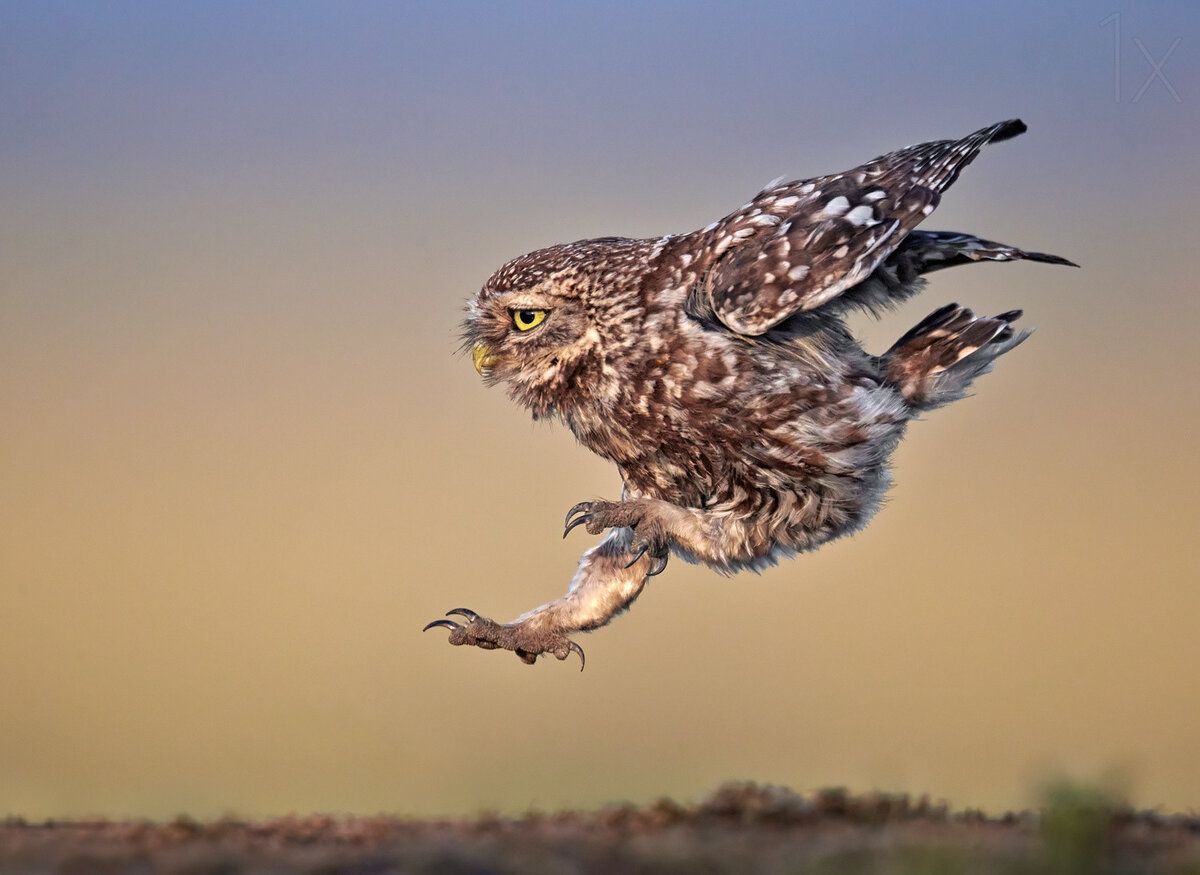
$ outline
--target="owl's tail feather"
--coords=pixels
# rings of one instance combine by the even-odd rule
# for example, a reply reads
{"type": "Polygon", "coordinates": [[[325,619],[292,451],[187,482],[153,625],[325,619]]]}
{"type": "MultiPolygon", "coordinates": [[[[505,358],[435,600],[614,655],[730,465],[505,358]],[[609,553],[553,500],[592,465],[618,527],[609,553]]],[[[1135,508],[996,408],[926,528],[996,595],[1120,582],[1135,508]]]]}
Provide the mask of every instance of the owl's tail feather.
{"type": "Polygon", "coordinates": [[[887,377],[911,405],[921,410],[933,409],[963,397],[974,379],[990,370],[995,359],[1023,342],[1031,332],[1015,330],[1012,325],[1022,314],[1019,309],[992,317],[978,317],[968,308],[950,304],[932,313],[902,336],[884,356],[887,377]]]}
{"type": "Polygon", "coordinates": [[[982,261],[1006,261],[1023,260],[1079,267],[1074,262],[1062,257],[1046,253],[1028,251],[1009,245],[958,232],[934,231],[914,231],[904,239],[898,254],[908,256],[919,274],[923,274],[953,266],[982,261]]]}

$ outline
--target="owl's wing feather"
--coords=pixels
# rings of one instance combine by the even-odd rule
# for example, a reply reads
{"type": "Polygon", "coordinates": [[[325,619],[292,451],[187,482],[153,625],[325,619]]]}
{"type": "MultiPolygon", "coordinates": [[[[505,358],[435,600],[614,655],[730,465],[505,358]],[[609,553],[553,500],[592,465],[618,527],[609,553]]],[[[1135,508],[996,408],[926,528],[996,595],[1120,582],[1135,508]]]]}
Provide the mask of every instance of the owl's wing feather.
{"type": "Polygon", "coordinates": [[[817,308],[867,278],[938,205],[942,191],[949,187],[985,144],[1014,137],[1027,129],[1019,119],[988,126],[962,139],[930,142],[892,152],[844,173],[768,187],[743,208],[705,230],[706,246],[713,263],[704,281],[704,305],[731,330],[743,335],[760,335],[797,312],[817,308]]]}

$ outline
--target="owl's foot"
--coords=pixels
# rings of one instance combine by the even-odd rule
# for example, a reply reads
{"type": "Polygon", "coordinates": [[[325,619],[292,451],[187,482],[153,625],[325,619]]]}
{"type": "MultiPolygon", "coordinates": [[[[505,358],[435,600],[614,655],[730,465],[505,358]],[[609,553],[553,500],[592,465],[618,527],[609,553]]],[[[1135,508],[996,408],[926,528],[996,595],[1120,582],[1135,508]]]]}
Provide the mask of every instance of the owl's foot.
{"type": "Polygon", "coordinates": [[[501,649],[512,650],[525,664],[532,664],[541,653],[550,653],[560,660],[564,660],[573,652],[578,654],[583,671],[585,659],[584,652],[578,644],[555,632],[530,626],[520,622],[500,624],[465,608],[457,608],[447,612],[447,616],[457,615],[466,619],[466,623],[462,624],[450,619],[439,619],[426,624],[422,632],[438,626],[450,629],[448,641],[453,646],[470,645],[486,649],[501,649]]]}
{"type": "Polygon", "coordinates": [[[632,558],[625,567],[631,567],[644,556],[650,556],[652,566],[646,575],[654,576],[665,570],[669,556],[670,538],[666,528],[655,514],[653,504],[635,499],[621,502],[612,502],[600,500],[580,502],[567,511],[563,538],[574,528],[582,524],[591,535],[601,534],[605,529],[627,527],[633,530],[633,538],[630,550],[632,558]]]}

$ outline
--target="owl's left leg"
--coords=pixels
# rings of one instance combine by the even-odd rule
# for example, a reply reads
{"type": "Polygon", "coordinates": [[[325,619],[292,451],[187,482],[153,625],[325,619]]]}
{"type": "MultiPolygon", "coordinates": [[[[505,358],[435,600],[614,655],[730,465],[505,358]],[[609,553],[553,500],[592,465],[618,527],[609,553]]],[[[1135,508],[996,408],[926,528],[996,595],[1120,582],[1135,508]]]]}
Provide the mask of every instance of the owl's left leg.
{"type": "Polygon", "coordinates": [[[582,670],[583,650],[566,636],[576,632],[599,628],[630,606],[643,589],[649,575],[644,563],[630,561],[631,532],[627,529],[618,527],[599,544],[584,553],[566,594],[526,613],[510,623],[501,624],[466,609],[456,609],[447,614],[465,618],[465,624],[446,619],[432,621],[425,629],[442,626],[450,629],[449,643],[456,646],[471,645],[486,649],[510,649],[526,663],[533,663],[541,653],[551,653],[562,661],[573,652],[580,656],[582,670]]]}

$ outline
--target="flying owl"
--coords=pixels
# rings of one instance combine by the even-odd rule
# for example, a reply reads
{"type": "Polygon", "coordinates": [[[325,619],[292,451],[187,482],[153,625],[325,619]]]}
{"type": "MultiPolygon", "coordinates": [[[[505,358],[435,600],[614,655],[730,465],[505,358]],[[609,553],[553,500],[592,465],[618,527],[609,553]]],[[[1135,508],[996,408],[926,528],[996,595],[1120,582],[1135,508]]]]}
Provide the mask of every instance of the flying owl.
{"type": "Polygon", "coordinates": [[[915,230],[984,145],[1014,137],[1027,129],[1019,119],[983,128],[963,139],[935,141],[895,151],[843,173],[770,185],[738,210],[698,231],[649,239],[603,238],[553,246],[517,258],[500,268],[468,305],[463,335],[479,374],[490,384],[499,383],[536,417],[563,420],[582,444],[617,465],[623,482],[621,499],[581,501],[566,516],[564,536],[578,526],[605,539],[584,553],[566,594],[503,625],[462,607],[424,627],[448,627],[450,644],[512,651],[527,664],[546,652],[561,660],[584,652],[569,635],[602,627],[628,607],[673,555],[727,573],[759,569],[862,528],[875,514],[890,483],[889,460],[911,419],[962,397],[974,379],[1029,335],[1014,328],[1019,309],[988,318],[954,303],[934,311],[878,356],[865,352],[842,321],[853,308],[878,313],[918,293],[933,270],[980,261],[1029,260],[1071,266],[1071,261],[954,232],[915,230]]]}

